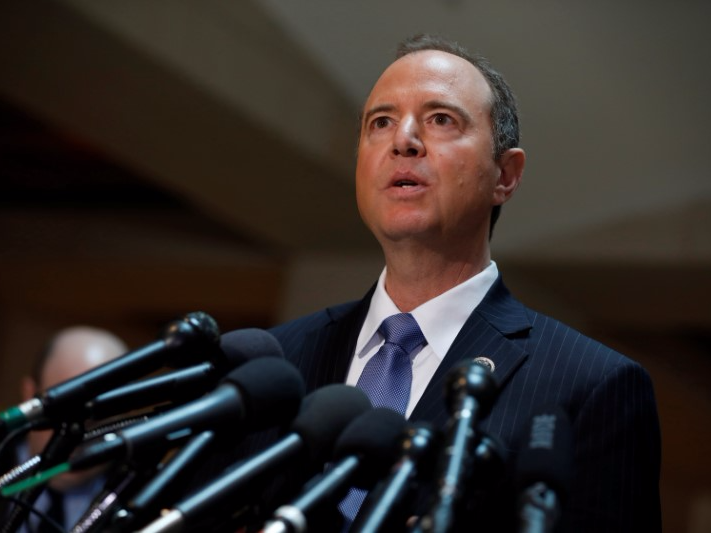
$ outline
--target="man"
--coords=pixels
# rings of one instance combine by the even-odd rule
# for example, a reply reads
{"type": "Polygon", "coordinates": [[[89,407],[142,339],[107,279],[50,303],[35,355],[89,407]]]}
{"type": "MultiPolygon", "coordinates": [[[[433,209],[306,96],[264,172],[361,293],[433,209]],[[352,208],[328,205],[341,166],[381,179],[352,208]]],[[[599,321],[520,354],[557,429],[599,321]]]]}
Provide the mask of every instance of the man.
{"type": "MultiPolygon", "coordinates": [[[[482,59],[471,57],[457,45],[435,37],[421,35],[402,44],[397,58],[378,79],[363,108],[356,174],[357,202],[362,218],[382,246],[386,265],[375,287],[362,300],[327,309],[272,329],[288,356],[302,371],[311,390],[333,382],[356,383],[384,340],[378,328],[387,316],[408,313],[416,320],[425,340],[409,354],[412,378],[405,413],[412,421],[426,420],[442,428],[450,417],[443,399],[444,377],[457,362],[483,355],[490,360],[500,389],[491,413],[480,425],[482,430],[500,439],[513,460],[524,442],[525,427],[536,407],[553,404],[565,409],[571,420],[575,440],[574,481],[561,518],[562,532],[603,532],[660,531],[658,484],[660,455],[658,417],[650,378],[638,364],[554,320],[525,307],[508,292],[490,255],[489,238],[501,206],[512,197],[522,178],[526,155],[518,146],[518,121],[514,99],[504,79],[482,59]]],[[[500,489],[490,491],[487,499],[468,503],[468,519],[457,523],[456,531],[516,531],[515,491],[509,475],[500,489]]]]}
{"type": "MultiPolygon", "coordinates": [[[[110,332],[101,329],[85,326],[74,326],[59,331],[49,342],[37,360],[31,376],[24,376],[22,383],[22,399],[27,401],[42,391],[126,353],[127,348],[123,341],[110,332]]],[[[103,487],[104,480],[97,468],[89,470],[62,474],[51,479],[49,483],[49,488],[41,494],[35,503],[35,508],[42,513],[48,513],[67,530],[73,526],[87,508],[92,499],[103,487]]],[[[51,436],[51,430],[44,431],[32,431],[28,434],[26,446],[21,447],[18,454],[21,462],[42,452],[51,436]]],[[[30,516],[31,531],[56,531],[40,521],[37,516],[30,516]]]]}

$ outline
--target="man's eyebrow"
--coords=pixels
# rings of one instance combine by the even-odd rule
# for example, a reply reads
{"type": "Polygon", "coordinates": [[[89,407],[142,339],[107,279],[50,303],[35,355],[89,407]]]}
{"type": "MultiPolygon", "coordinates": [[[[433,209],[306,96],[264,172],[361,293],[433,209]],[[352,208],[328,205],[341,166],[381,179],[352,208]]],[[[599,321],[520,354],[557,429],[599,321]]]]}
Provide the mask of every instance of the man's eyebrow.
{"type": "Polygon", "coordinates": [[[396,109],[395,105],[391,104],[381,104],[363,112],[362,115],[361,123],[365,123],[374,115],[383,112],[391,112],[396,109]]]}

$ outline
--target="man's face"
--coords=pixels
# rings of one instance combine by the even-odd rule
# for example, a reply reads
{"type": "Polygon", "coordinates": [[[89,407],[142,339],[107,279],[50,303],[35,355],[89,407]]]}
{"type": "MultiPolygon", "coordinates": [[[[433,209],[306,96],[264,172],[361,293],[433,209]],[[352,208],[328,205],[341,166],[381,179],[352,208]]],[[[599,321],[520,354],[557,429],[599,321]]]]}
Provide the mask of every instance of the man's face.
{"type": "Polygon", "coordinates": [[[388,67],[374,87],[364,107],[356,173],[357,202],[362,218],[382,245],[412,238],[423,243],[449,243],[458,246],[487,237],[491,206],[505,202],[496,187],[500,171],[495,159],[490,114],[491,91],[485,79],[471,63],[454,55],[437,51],[420,51],[405,56],[388,67]]]}
{"type": "MultiPolygon", "coordinates": [[[[25,385],[24,399],[27,400],[37,393],[53,387],[114,358],[123,353],[123,349],[102,337],[80,332],[66,335],[56,343],[41,372],[40,383],[34,383],[33,379],[25,385]]],[[[49,483],[55,490],[64,491],[71,487],[82,484],[97,474],[103,467],[62,474],[51,479],[49,483]]],[[[30,455],[40,454],[46,447],[52,435],[52,430],[30,431],[27,438],[30,455]]]]}

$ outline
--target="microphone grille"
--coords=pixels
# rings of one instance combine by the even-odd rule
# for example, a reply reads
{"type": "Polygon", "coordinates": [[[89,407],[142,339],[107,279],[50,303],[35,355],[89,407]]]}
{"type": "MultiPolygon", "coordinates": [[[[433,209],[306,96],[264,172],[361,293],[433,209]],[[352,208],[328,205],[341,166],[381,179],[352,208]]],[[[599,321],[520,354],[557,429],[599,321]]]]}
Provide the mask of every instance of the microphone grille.
{"type": "Polygon", "coordinates": [[[446,379],[446,399],[449,410],[453,413],[458,409],[463,397],[470,396],[476,398],[482,412],[480,416],[483,417],[492,407],[498,393],[498,382],[488,367],[475,360],[467,360],[460,363],[450,370],[446,379]]]}
{"type": "Polygon", "coordinates": [[[220,333],[217,324],[213,318],[205,312],[199,311],[189,313],[182,318],[172,321],[165,326],[160,337],[172,354],[169,358],[166,354],[165,364],[172,367],[179,367],[195,362],[207,360],[218,361],[222,358],[219,348],[220,333]]]}
{"type": "Polygon", "coordinates": [[[311,461],[317,463],[325,461],[331,453],[337,439],[348,425],[359,416],[372,409],[370,401],[366,395],[361,389],[343,384],[330,384],[315,390],[303,400],[301,411],[292,424],[292,430],[301,436],[307,448],[311,461]]]}
{"type": "Polygon", "coordinates": [[[196,311],[187,314],[184,319],[184,321],[191,325],[195,329],[198,334],[202,336],[211,344],[217,345],[219,343],[220,335],[220,331],[217,322],[208,314],[202,311],[196,311]]]}
{"type": "Polygon", "coordinates": [[[398,458],[401,450],[401,443],[406,434],[407,421],[401,414],[390,409],[381,407],[373,409],[363,414],[353,421],[344,431],[336,443],[334,455],[337,459],[350,455],[356,455],[362,458],[363,463],[354,482],[357,486],[367,488],[376,482],[398,458]]]}
{"type": "Polygon", "coordinates": [[[241,392],[245,410],[247,422],[251,430],[260,430],[286,423],[292,420],[298,411],[305,392],[305,386],[302,376],[294,365],[284,359],[272,357],[251,360],[228,374],[223,381],[235,385],[241,392]]]}

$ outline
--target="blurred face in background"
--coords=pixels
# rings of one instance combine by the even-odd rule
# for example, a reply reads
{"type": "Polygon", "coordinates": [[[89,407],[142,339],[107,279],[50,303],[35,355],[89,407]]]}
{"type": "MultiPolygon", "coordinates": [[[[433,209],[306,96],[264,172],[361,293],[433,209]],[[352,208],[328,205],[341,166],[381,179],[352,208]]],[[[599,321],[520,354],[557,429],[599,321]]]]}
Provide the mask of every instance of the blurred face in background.
{"type": "MultiPolygon", "coordinates": [[[[22,386],[23,399],[28,400],[45,390],[98,366],[126,353],[127,349],[123,342],[108,332],[86,327],[78,327],[65,330],[56,336],[45,359],[45,362],[39,374],[39,380],[28,376],[24,378],[22,386]]],[[[63,474],[52,479],[49,485],[58,490],[63,490],[82,483],[98,472],[90,469],[85,471],[63,474]]],[[[53,433],[50,429],[45,431],[32,431],[28,434],[27,439],[30,455],[41,454],[53,433]]]]}

